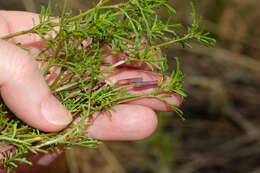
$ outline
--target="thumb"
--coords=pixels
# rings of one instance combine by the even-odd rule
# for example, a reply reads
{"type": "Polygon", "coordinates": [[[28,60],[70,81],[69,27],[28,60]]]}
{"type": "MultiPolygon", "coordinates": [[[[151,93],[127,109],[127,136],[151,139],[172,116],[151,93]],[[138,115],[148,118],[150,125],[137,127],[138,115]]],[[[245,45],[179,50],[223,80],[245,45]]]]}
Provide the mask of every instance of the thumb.
{"type": "Polygon", "coordinates": [[[0,89],[1,95],[5,103],[14,114],[19,118],[26,123],[31,126],[47,132],[57,131],[62,129],[71,122],[72,118],[70,114],[60,102],[52,95],[50,90],[39,71],[37,64],[30,54],[16,46],[0,39],[0,89]]]}

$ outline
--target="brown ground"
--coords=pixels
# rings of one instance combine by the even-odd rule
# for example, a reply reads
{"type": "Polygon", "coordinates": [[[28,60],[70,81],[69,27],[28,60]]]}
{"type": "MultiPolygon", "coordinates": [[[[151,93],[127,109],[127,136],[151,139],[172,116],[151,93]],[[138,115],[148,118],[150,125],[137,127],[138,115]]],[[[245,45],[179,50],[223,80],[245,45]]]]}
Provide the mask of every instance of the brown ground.
{"type": "MultiPolygon", "coordinates": [[[[167,51],[169,58],[177,56],[181,58],[182,69],[187,76],[185,83],[189,96],[181,106],[187,120],[183,122],[173,114],[159,114],[160,121],[159,128],[155,135],[144,141],[136,143],[109,142],[95,150],[77,148],[67,152],[54,163],[47,172],[78,173],[184,173],[260,173],[260,149],[259,145],[260,133],[259,125],[260,119],[259,113],[260,109],[260,26],[259,22],[260,16],[260,0],[254,0],[243,1],[237,0],[196,0],[196,6],[204,19],[204,26],[219,40],[215,48],[206,48],[195,44],[193,49],[186,49],[171,47],[167,51]]],[[[22,1],[18,0],[0,0],[0,9],[39,11],[39,4],[46,2],[43,0],[39,1],[27,0],[22,1]]],[[[173,4],[177,9],[178,13],[177,18],[181,23],[190,23],[188,3],[180,0],[175,0],[173,4]]],[[[90,1],[77,0],[71,1],[69,5],[75,9],[89,7],[90,1]]]]}

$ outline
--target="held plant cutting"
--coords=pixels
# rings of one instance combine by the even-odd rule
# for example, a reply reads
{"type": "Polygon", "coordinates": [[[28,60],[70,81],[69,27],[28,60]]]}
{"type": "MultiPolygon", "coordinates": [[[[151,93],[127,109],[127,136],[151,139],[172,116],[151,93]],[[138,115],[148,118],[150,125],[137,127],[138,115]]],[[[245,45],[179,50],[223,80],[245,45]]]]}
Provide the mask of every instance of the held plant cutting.
{"type": "MultiPolygon", "coordinates": [[[[46,78],[51,75],[53,70],[57,70],[58,74],[48,83],[53,93],[71,113],[75,117],[79,119],[76,123],[72,123],[65,129],[59,132],[51,133],[42,132],[25,124],[14,116],[3,103],[0,107],[0,166],[7,167],[10,172],[20,162],[32,164],[24,158],[29,153],[37,153],[41,152],[46,153],[50,150],[58,149],[60,146],[65,147],[76,146],[93,147],[100,142],[86,136],[87,131],[82,130],[84,126],[92,124],[86,124],[85,120],[95,112],[100,111],[107,111],[110,115],[114,105],[141,98],[156,98],[167,104],[182,118],[182,111],[174,105],[167,102],[164,98],[168,96],[167,94],[163,95],[160,93],[165,93],[174,92],[185,98],[185,91],[182,87],[184,76],[179,68],[179,60],[176,58],[177,67],[166,81],[167,66],[167,57],[161,52],[161,48],[173,44],[179,44],[190,47],[189,40],[195,40],[206,45],[213,45],[216,41],[208,36],[210,34],[200,29],[200,25],[201,19],[197,19],[194,6],[191,2],[192,10],[191,15],[193,19],[193,23],[186,29],[179,24],[172,22],[176,11],[164,0],[132,0],[115,4],[109,3],[109,0],[101,0],[97,5],[85,12],[80,12],[77,16],[72,16],[72,12],[66,9],[66,1],[63,9],[56,8],[60,15],[53,17],[52,12],[51,2],[46,9],[42,8],[39,18],[39,24],[35,24],[31,29],[11,34],[0,38],[7,41],[12,38],[20,35],[29,34],[37,34],[47,45],[34,55],[34,58],[41,63],[40,68],[42,75],[46,78]],[[145,81],[141,78],[134,78],[124,79],[114,83],[107,78],[105,74],[113,73],[113,69],[130,63],[141,66],[145,69],[154,71],[160,73],[163,77],[155,81],[145,81]],[[130,88],[143,88],[146,87],[153,87],[154,89],[151,93],[145,94],[131,94],[124,91],[130,88]],[[160,18],[157,10],[161,8],[167,10],[169,18],[165,21],[160,18]],[[113,64],[106,62],[106,58],[120,54],[122,58],[113,64]],[[186,30],[185,34],[178,34],[186,30]]],[[[16,44],[24,49],[22,44],[16,44]]]]}

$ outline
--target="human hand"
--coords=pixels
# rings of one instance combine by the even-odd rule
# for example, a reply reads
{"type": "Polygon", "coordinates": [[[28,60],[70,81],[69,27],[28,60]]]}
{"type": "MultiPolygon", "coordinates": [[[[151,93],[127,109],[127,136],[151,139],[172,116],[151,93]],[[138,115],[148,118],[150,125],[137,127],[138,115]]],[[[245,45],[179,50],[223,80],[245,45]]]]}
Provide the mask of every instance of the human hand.
{"type": "MultiPolygon", "coordinates": [[[[0,40],[0,87],[1,95],[5,103],[15,114],[19,118],[29,125],[47,132],[58,131],[66,127],[72,120],[69,113],[56,99],[51,93],[49,88],[39,71],[38,66],[32,55],[45,46],[42,40],[35,35],[25,35],[13,38],[8,42],[0,40]],[[30,49],[29,53],[21,49],[14,44],[21,42],[23,46],[30,49]]],[[[172,111],[167,105],[161,101],[153,98],[144,98],[115,106],[116,112],[112,111],[112,118],[105,113],[94,113],[94,125],[86,127],[90,137],[101,140],[138,140],[146,138],[153,133],[157,125],[157,118],[154,111],[172,111]]],[[[31,28],[33,25],[33,20],[37,23],[39,15],[30,13],[22,12],[0,11],[0,37],[13,33],[31,28]]],[[[128,78],[139,77],[149,81],[157,79],[160,75],[132,67],[128,63],[128,66],[119,69],[115,69],[115,73],[108,76],[112,81],[128,78]]],[[[178,95],[171,93],[172,97],[168,97],[164,99],[172,104],[179,105],[181,100],[178,95]]],[[[129,92],[149,92],[152,88],[137,90],[133,89],[129,92]]],[[[115,61],[113,57],[110,61],[115,61]]]]}

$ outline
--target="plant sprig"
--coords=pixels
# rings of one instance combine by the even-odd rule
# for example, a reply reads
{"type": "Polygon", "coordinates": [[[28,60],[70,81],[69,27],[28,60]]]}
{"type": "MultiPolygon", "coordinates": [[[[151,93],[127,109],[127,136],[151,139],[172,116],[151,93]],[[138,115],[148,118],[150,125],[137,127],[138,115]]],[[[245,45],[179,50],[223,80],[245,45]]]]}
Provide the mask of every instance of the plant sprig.
{"type": "Polygon", "coordinates": [[[12,113],[5,105],[1,104],[0,109],[0,166],[8,167],[8,171],[17,166],[17,162],[32,164],[23,157],[30,152],[36,153],[41,152],[46,153],[50,150],[58,149],[59,146],[76,146],[93,147],[100,142],[85,136],[86,132],[83,127],[90,124],[86,124],[85,119],[91,116],[94,112],[101,111],[101,112],[113,110],[114,105],[137,99],[150,97],[159,99],[171,107],[182,118],[182,111],[174,105],[172,105],[163,99],[169,95],[158,95],[164,93],[175,92],[184,98],[186,96],[185,91],[182,87],[184,76],[181,71],[178,59],[176,58],[177,66],[176,70],[171,74],[170,78],[166,80],[166,76],[168,68],[167,61],[167,57],[161,53],[161,47],[165,47],[171,44],[181,44],[190,47],[189,40],[196,40],[207,45],[213,45],[215,40],[209,37],[209,33],[205,32],[200,29],[201,20],[197,20],[194,5],[192,4],[192,11],[193,23],[188,29],[187,33],[183,35],[177,33],[183,27],[171,20],[176,11],[169,5],[166,0],[132,0],[116,4],[107,4],[110,0],[101,0],[98,4],[91,9],[85,12],[81,12],[76,16],[72,16],[72,13],[66,9],[66,1],[64,7],[56,17],[51,14],[53,10],[50,2],[46,9],[42,8],[39,18],[39,24],[35,24],[31,29],[15,33],[3,37],[0,39],[8,40],[19,35],[30,34],[37,34],[45,43],[47,46],[34,56],[36,60],[42,62],[40,69],[44,77],[47,79],[51,69],[59,69],[60,71],[56,79],[49,81],[49,85],[52,91],[55,95],[65,106],[70,111],[72,115],[81,119],[76,123],[72,123],[65,129],[59,132],[53,133],[44,133],[25,124],[15,117],[12,113]],[[140,66],[145,64],[150,70],[162,73],[162,78],[158,86],[152,93],[146,94],[130,94],[125,92],[129,87],[133,87],[133,84],[121,86],[109,82],[103,73],[113,73],[113,69],[128,62],[133,62],[140,66]],[[103,59],[120,53],[124,53],[124,58],[113,64],[106,63],[103,59]],[[158,8],[163,8],[167,10],[170,19],[165,22],[161,19],[158,13],[158,8]],[[1,152],[1,148],[8,148],[1,152]]]}

